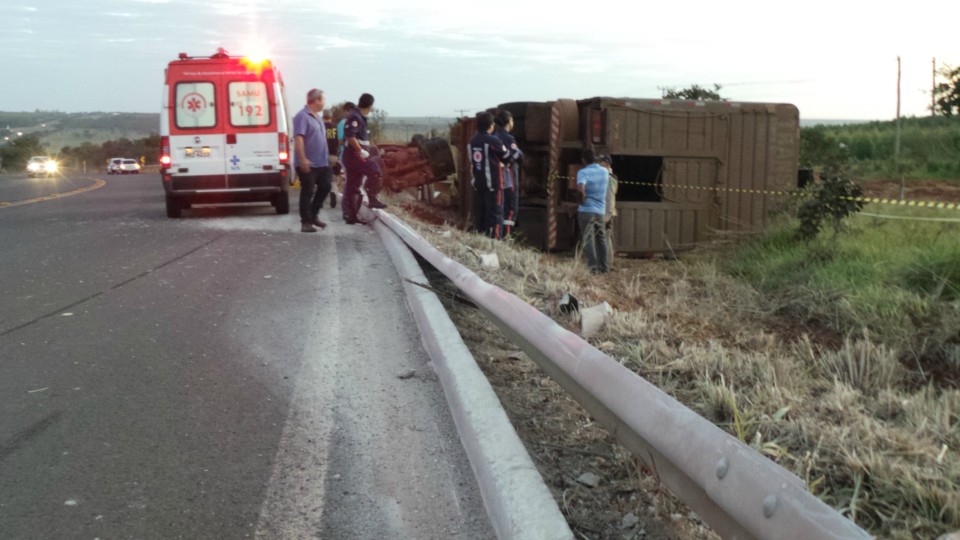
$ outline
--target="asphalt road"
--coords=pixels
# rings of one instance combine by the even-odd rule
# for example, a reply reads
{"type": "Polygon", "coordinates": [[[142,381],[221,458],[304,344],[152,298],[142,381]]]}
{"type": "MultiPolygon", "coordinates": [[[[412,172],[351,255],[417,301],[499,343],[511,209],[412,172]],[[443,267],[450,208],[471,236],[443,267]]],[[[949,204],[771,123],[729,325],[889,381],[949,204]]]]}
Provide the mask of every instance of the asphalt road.
{"type": "Polygon", "coordinates": [[[299,233],[295,192],[291,192],[291,215],[277,216],[269,205],[195,207],[178,220],[166,219],[159,178],[152,174],[111,177],[102,174],[43,180],[13,174],[0,177],[0,538],[459,538],[494,537],[441,390],[430,368],[394,268],[372,228],[342,224],[338,209],[320,215],[332,225],[318,234],[299,233]],[[107,185],[74,195],[49,199],[44,196],[94,185],[101,178],[107,185]],[[2,204],[37,198],[37,202],[10,206],[2,204]]]}

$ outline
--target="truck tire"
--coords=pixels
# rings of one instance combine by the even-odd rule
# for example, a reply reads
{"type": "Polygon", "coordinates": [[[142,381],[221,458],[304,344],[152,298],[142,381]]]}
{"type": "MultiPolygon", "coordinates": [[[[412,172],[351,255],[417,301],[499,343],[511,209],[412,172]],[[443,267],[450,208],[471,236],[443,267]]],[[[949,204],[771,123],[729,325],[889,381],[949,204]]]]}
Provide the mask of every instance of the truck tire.
{"type": "Polygon", "coordinates": [[[182,209],[181,202],[175,197],[171,195],[167,194],[166,197],[166,214],[168,218],[180,218],[182,214],[182,209]]]}
{"type": "Polygon", "coordinates": [[[430,165],[435,177],[439,178],[443,178],[456,173],[456,167],[453,154],[449,142],[443,138],[436,138],[425,140],[420,147],[430,165]]]}
{"type": "Polygon", "coordinates": [[[288,192],[281,192],[274,196],[273,204],[276,210],[276,213],[282,215],[289,214],[290,210],[288,192]]]}
{"type": "Polygon", "coordinates": [[[577,102],[571,99],[557,99],[556,104],[560,112],[560,142],[575,142],[579,141],[579,114],[577,102]]]}

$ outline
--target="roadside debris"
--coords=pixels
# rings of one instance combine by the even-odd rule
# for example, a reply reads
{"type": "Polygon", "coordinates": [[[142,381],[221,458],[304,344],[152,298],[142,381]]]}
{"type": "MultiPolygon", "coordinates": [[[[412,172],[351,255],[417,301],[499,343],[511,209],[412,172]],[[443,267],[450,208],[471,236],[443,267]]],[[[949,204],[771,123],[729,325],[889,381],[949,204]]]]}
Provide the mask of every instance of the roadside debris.
{"type": "Polygon", "coordinates": [[[486,268],[495,269],[499,269],[499,260],[496,253],[480,253],[469,247],[466,248],[477,257],[481,266],[486,268]]]}
{"type": "Polygon", "coordinates": [[[585,308],[580,310],[581,320],[581,335],[585,340],[597,334],[603,327],[607,319],[613,310],[606,301],[596,306],[585,308]]]}
{"type": "Polygon", "coordinates": [[[600,481],[600,477],[593,473],[588,472],[581,475],[577,478],[577,482],[583,485],[591,488],[595,488],[599,486],[600,481]]]}
{"type": "Polygon", "coordinates": [[[561,313],[565,314],[569,314],[574,312],[579,311],[579,302],[576,297],[569,293],[564,293],[564,294],[559,303],[559,309],[561,313]]]}

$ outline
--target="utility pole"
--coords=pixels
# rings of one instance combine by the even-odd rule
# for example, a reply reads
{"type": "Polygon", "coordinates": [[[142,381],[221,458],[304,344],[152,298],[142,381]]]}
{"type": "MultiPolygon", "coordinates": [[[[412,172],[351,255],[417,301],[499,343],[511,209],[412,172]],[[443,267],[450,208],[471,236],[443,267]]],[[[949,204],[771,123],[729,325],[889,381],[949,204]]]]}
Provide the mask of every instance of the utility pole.
{"type": "Polygon", "coordinates": [[[900,149],[901,127],[900,111],[901,103],[901,59],[899,55],[897,58],[897,95],[896,118],[895,144],[894,155],[895,168],[901,173],[900,192],[900,200],[904,199],[904,179],[902,171],[899,171],[900,167],[899,160],[900,149]]]}
{"type": "Polygon", "coordinates": [[[470,109],[454,109],[454,111],[458,113],[458,118],[461,118],[466,117],[466,113],[470,111],[470,109]]]}
{"type": "Polygon", "coordinates": [[[932,75],[931,98],[931,116],[936,116],[936,100],[935,102],[936,94],[936,61],[935,56],[932,61],[932,75]]]}

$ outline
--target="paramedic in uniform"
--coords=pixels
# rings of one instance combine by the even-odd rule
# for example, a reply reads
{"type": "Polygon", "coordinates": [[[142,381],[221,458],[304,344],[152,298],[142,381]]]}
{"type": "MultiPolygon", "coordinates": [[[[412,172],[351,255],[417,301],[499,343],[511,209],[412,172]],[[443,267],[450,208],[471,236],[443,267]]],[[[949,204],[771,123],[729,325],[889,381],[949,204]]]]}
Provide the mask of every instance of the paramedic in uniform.
{"type": "MultiPolygon", "coordinates": [[[[325,130],[325,135],[329,152],[328,158],[332,176],[339,176],[340,172],[339,157],[339,142],[337,136],[337,126],[333,121],[332,112],[328,109],[323,109],[322,118],[325,130]]],[[[335,208],[337,203],[337,195],[331,187],[330,195],[330,208],[335,208]]]]}
{"type": "Polygon", "coordinates": [[[511,112],[505,110],[499,110],[496,115],[495,120],[496,127],[495,134],[506,147],[509,153],[508,161],[503,165],[503,237],[509,236],[517,221],[517,217],[519,193],[519,178],[520,164],[523,158],[523,153],[518,147],[515,139],[510,132],[514,129],[514,123],[511,112]]]}
{"type": "Polygon", "coordinates": [[[372,208],[383,208],[387,207],[377,198],[380,188],[381,171],[377,163],[371,159],[368,149],[370,143],[366,117],[372,109],[374,98],[371,94],[366,93],[360,96],[356,109],[347,117],[344,128],[345,147],[343,153],[343,164],[346,174],[345,187],[341,204],[345,223],[354,224],[358,222],[357,215],[361,202],[360,189],[366,176],[366,189],[369,200],[368,205],[372,208]]]}
{"type": "Polygon", "coordinates": [[[337,177],[337,188],[340,194],[341,198],[343,193],[345,180],[345,169],[343,166],[343,153],[346,146],[344,135],[344,130],[346,119],[357,106],[353,103],[348,101],[343,104],[341,109],[337,115],[339,119],[336,126],[337,150],[338,148],[337,160],[338,164],[335,172],[337,177]]]}
{"type": "Polygon", "coordinates": [[[294,163],[301,186],[299,202],[299,210],[302,232],[317,232],[316,227],[325,228],[327,224],[319,219],[319,211],[331,190],[331,172],[328,159],[329,154],[324,126],[319,116],[325,105],[325,100],[322,90],[312,88],[307,94],[306,105],[293,119],[295,141],[294,146],[294,163]]]}
{"type": "Polygon", "coordinates": [[[503,215],[503,194],[502,163],[508,161],[509,153],[507,148],[498,137],[493,135],[494,123],[494,115],[487,111],[476,114],[477,132],[471,140],[467,149],[472,165],[472,183],[474,190],[474,229],[495,239],[500,239],[502,235],[503,215]]]}

